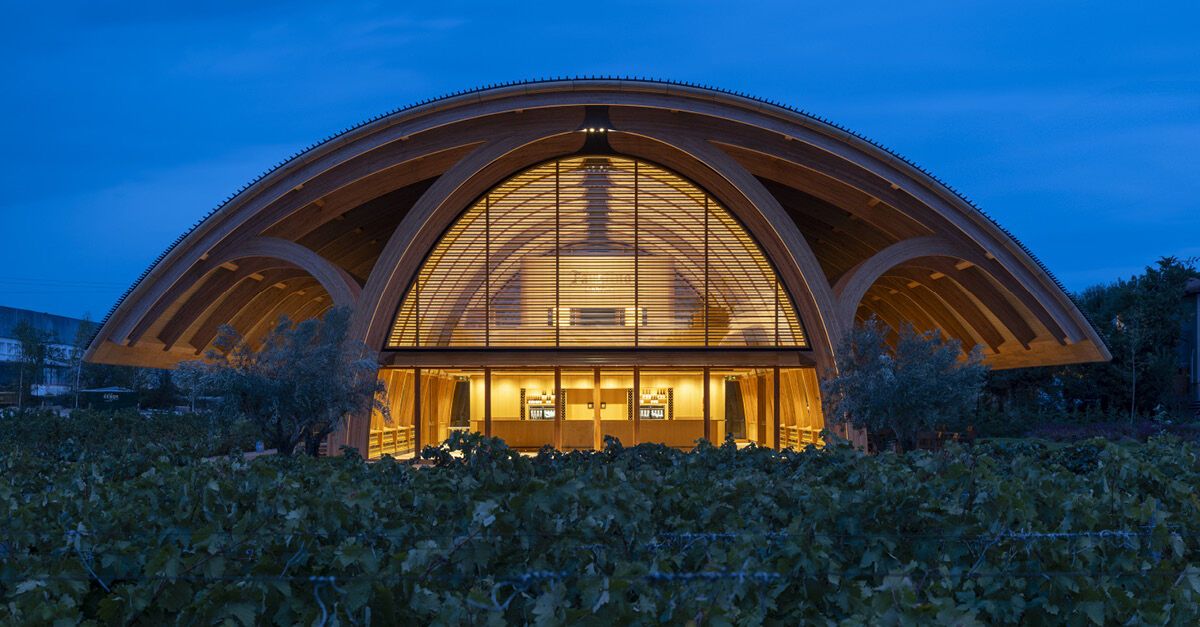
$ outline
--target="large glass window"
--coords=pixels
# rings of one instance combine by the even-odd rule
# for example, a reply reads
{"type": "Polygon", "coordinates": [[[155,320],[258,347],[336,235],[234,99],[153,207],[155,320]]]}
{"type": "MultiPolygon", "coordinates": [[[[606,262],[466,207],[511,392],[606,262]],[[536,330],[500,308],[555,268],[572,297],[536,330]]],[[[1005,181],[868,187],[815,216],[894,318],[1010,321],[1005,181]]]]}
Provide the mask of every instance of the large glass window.
{"type": "Polygon", "coordinates": [[[384,455],[399,456],[413,453],[415,444],[415,422],[414,369],[386,368],[380,370],[378,375],[385,385],[387,390],[386,401],[388,416],[378,411],[372,411],[367,456],[373,459],[384,455]]]}
{"type": "Polygon", "coordinates": [[[604,436],[612,436],[629,447],[638,443],[657,443],[689,449],[703,436],[720,445],[728,434],[741,446],[752,442],[767,447],[796,448],[822,444],[819,435],[823,425],[819,387],[814,368],[713,368],[705,369],[594,367],[558,368],[440,369],[382,368],[379,377],[386,383],[390,422],[377,412],[372,418],[368,457],[412,454],[419,445],[438,445],[458,429],[486,433],[499,437],[518,450],[535,451],[548,444],[565,450],[602,448],[604,436]]]}
{"type": "Polygon", "coordinates": [[[559,159],[531,168],[500,184],[469,208],[444,235],[425,262],[403,300],[387,341],[390,348],[429,347],[645,346],[806,347],[801,321],[774,271],[755,241],[722,205],[683,178],[646,162],[611,155],[559,159]]]}
{"type": "Polygon", "coordinates": [[[778,444],[775,438],[774,379],[771,369],[755,369],[737,376],[738,392],[742,414],[738,437],[765,447],[774,447],[778,444]]]}
{"type": "Polygon", "coordinates": [[[492,435],[502,439],[514,449],[535,450],[547,444],[556,445],[559,402],[556,394],[555,377],[553,370],[532,370],[528,371],[493,371],[491,397],[492,435]]]}
{"type": "Polygon", "coordinates": [[[600,389],[601,445],[605,436],[615,438],[627,446],[635,443],[634,432],[635,393],[633,387],[633,369],[604,368],[600,372],[600,389]]]}
{"type": "Polygon", "coordinates": [[[786,368],[780,371],[780,417],[781,423],[780,448],[801,449],[809,445],[823,446],[823,441],[820,437],[820,433],[824,426],[821,404],[819,382],[814,369],[786,368]]]}
{"type": "Polygon", "coordinates": [[[704,384],[703,371],[670,370],[666,371],[644,370],[640,372],[639,417],[638,441],[659,443],[677,447],[690,447],[695,445],[696,441],[704,437],[704,384]]]}

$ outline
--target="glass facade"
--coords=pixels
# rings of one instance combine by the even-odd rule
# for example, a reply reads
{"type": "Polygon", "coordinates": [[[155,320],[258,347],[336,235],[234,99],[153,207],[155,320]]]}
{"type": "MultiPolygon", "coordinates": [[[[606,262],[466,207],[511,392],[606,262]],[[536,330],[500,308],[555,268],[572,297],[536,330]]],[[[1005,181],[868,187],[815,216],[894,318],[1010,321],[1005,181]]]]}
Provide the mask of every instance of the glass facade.
{"type": "Polygon", "coordinates": [[[372,421],[369,457],[412,454],[418,445],[437,445],[456,431],[470,431],[499,437],[515,449],[533,451],[547,445],[566,450],[601,449],[607,436],[626,444],[655,443],[690,449],[702,438],[719,445],[728,435],[740,444],[799,449],[822,443],[818,434],[824,428],[816,372],[810,368],[709,368],[705,369],[596,367],[590,368],[382,369],[380,377],[387,383],[390,422],[377,412],[372,421]],[[414,384],[420,380],[420,404],[414,384]]]}
{"type": "Polygon", "coordinates": [[[627,445],[654,443],[689,449],[702,439],[720,444],[728,434],[741,445],[801,446],[813,441],[821,423],[815,373],[811,368],[717,367],[722,363],[755,364],[808,346],[794,306],[756,242],[724,207],[686,180],[650,163],[616,156],[580,156],[546,162],[511,177],[478,200],[453,223],[423,263],[399,307],[385,346],[400,367],[383,369],[393,421],[378,415],[372,423],[370,456],[399,455],[442,442],[458,429],[499,437],[516,450],[533,451],[548,445],[564,450],[598,450],[610,436],[627,445]],[[697,360],[710,366],[671,367],[674,352],[722,354],[697,360]],[[569,348],[591,348],[586,360],[558,359],[569,348]],[[418,363],[494,364],[489,367],[404,367],[418,363]]]}
{"type": "Polygon", "coordinates": [[[554,160],[522,172],[493,189],[458,218],[427,258],[400,306],[387,341],[389,348],[454,347],[807,347],[804,331],[793,305],[758,245],[726,209],[683,178],[645,162],[610,155],[554,160]]]}

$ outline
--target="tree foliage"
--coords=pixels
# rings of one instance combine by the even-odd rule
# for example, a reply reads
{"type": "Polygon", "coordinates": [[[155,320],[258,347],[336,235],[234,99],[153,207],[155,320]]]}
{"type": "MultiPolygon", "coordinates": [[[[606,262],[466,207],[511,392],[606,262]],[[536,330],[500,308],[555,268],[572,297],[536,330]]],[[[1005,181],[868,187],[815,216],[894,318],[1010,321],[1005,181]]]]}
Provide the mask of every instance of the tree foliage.
{"type": "Polygon", "coordinates": [[[1093,324],[1112,354],[1111,362],[993,372],[988,379],[988,399],[996,409],[1032,422],[1031,418],[1056,419],[1068,414],[1098,420],[1110,420],[1115,417],[1148,416],[1159,410],[1181,412],[1186,399],[1176,387],[1182,362],[1180,351],[1188,304],[1183,298],[1184,285],[1189,278],[1200,277],[1195,260],[1164,257],[1138,275],[1086,289],[1076,296],[1077,303],[1093,324]]]}
{"type": "Polygon", "coordinates": [[[364,346],[348,338],[349,309],[335,307],[322,318],[294,323],[284,316],[264,339],[261,346],[254,346],[229,326],[223,328],[207,361],[195,364],[206,372],[204,385],[226,398],[230,410],[260,426],[266,443],[284,455],[290,455],[301,442],[309,455],[316,455],[321,442],[344,422],[347,416],[383,407],[384,386],[377,378],[377,365],[364,346]]]}
{"type": "Polygon", "coordinates": [[[982,349],[976,345],[964,358],[960,344],[933,332],[919,333],[907,324],[900,330],[893,348],[888,345],[884,326],[874,317],[851,331],[838,351],[837,364],[838,372],[826,378],[821,387],[826,418],[872,431],[892,430],[906,450],[914,447],[917,434],[940,426],[959,426],[974,409],[982,388],[987,369],[982,363],[982,349]]]}
{"type": "Polygon", "coordinates": [[[55,339],[51,333],[37,328],[26,320],[20,320],[13,328],[14,339],[18,340],[20,351],[18,362],[18,407],[23,407],[30,399],[31,389],[43,383],[45,369],[59,357],[53,345],[55,339]]]}

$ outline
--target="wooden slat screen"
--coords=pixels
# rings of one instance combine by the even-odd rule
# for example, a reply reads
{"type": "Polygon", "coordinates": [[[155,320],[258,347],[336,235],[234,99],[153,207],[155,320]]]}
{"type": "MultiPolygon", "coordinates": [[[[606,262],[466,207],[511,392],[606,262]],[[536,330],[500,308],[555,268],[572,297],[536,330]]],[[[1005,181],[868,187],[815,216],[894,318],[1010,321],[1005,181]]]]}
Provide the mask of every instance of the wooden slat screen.
{"type": "Polygon", "coordinates": [[[613,156],[585,156],[555,160],[521,172],[493,189],[457,219],[427,258],[401,304],[388,339],[388,348],[439,347],[807,347],[802,321],[760,247],[733,216],[713,198],[682,178],[648,162],[613,156]]]}

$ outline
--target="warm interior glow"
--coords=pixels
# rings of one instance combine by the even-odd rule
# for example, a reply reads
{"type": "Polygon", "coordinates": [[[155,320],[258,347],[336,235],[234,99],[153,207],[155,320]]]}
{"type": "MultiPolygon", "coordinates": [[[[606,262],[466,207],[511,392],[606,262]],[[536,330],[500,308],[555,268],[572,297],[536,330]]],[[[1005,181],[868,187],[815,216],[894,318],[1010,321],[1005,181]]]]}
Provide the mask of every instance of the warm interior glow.
{"type": "Polygon", "coordinates": [[[703,191],[676,175],[649,163],[614,156],[589,156],[555,160],[519,173],[490,191],[460,216],[432,251],[403,300],[387,341],[389,348],[587,346],[806,347],[806,336],[792,303],[760,248],[731,214],[703,191]]]}
{"type": "MultiPolygon", "coordinates": [[[[491,369],[491,433],[518,449],[532,451],[548,444],[570,450],[601,448],[605,436],[615,437],[626,445],[649,442],[690,449],[705,433],[705,387],[707,383],[709,440],[719,445],[729,434],[740,444],[799,449],[809,445],[822,445],[819,434],[823,426],[816,370],[810,368],[780,369],[779,415],[782,419],[776,432],[773,368],[711,368],[706,379],[701,369],[642,369],[635,388],[633,369],[617,367],[597,368],[562,368],[557,389],[554,370],[491,369]]],[[[391,422],[378,413],[372,416],[369,457],[412,454],[415,444],[415,425],[420,424],[422,445],[441,443],[455,430],[487,432],[486,371],[475,369],[421,369],[421,420],[414,421],[414,369],[384,368],[379,375],[387,384],[391,422]]]]}

